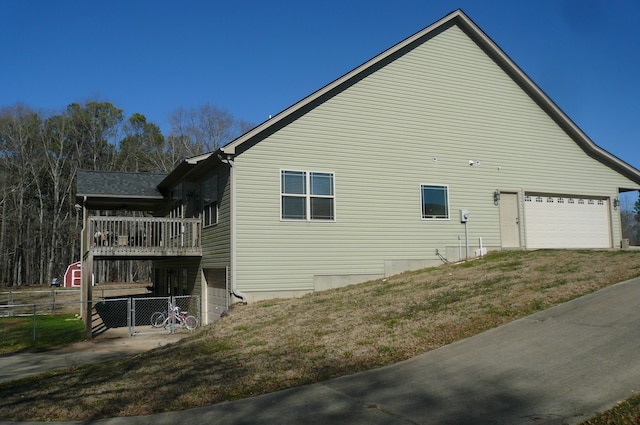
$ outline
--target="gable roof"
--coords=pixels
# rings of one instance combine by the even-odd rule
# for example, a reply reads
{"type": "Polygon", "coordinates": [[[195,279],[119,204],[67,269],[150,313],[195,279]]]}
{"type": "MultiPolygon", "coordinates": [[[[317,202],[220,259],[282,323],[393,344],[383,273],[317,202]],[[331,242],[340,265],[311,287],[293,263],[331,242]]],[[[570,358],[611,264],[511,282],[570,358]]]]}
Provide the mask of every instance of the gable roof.
{"type": "Polygon", "coordinates": [[[163,191],[168,191],[176,183],[182,179],[196,168],[200,164],[202,163],[213,155],[213,153],[207,153],[184,159],[180,164],[179,164],[167,175],[158,183],[158,188],[163,191]]]}
{"type": "Polygon", "coordinates": [[[145,210],[154,208],[157,204],[161,203],[165,200],[157,187],[167,174],[151,173],[113,172],[78,170],[77,175],[77,183],[76,198],[79,202],[86,200],[85,205],[91,209],[117,209],[121,208],[145,210]]]}
{"type": "Polygon", "coordinates": [[[365,77],[395,58],[402,55],[455,24],[482,49],[589,155],[640,185],[640,171],[595,144],[508,56],[505,52],[500,49],[462,10],[458,9],[438,21],[390,48],[308,96],[224,146],[218,151],[228,155],[235,155],[248,148],[286,125],[292,120],[325,101],[346,88],[365,77]]]}

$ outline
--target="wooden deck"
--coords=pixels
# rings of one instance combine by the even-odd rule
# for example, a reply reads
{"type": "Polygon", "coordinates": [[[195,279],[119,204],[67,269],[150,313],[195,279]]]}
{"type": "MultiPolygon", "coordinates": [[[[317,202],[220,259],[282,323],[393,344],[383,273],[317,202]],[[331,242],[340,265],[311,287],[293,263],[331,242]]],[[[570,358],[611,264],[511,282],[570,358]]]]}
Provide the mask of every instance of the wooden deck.
{"type": "Polygon", "coordinates": [[[197,218],[181,219],[177,218],[133,217],[116,217],[94,216],[88,218],[88,228],[89,250],[94,257],[115,257],[128,258],[166,256],[202,256],[201,239],[201,220],[197,218]]]}

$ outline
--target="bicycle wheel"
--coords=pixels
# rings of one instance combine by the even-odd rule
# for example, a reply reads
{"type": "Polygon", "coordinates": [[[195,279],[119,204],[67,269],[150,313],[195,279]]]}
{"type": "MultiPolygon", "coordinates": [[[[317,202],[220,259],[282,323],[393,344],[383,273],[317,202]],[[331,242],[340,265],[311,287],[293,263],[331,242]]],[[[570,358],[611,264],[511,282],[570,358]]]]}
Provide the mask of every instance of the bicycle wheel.
{"type": "Polygon", "coordinates": [[[198,326],[198,322],[196,318],[193,316],[190,315],[184,318],[184,326],[189,330],[193,330],[198,326]]]}
{"type": "Polygon", "coordinates": [[[151,326],[155,328],[158,328],[162,327],[163,323],[165,320],[165,314],[162,312],[156,312],[152,314],[151,319],[151,326]]]}

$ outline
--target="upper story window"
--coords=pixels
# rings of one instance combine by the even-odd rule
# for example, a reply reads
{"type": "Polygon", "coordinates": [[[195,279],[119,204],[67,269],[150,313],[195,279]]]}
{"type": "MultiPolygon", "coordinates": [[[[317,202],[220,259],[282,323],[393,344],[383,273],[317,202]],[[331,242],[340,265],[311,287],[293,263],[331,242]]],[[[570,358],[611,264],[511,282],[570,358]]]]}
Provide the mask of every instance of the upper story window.
{"type": "Polygon", "coordinates": [[[284,220],[335,220],[334,173],[320,172],[294,171],[284,170],[281,173],[281,218],[284,220]]]}
{"type": "Polygon", "coordinates": [[[213,175],[207,179],[201,184],[202,206],[202,218],[204,227],[217,224],[218,220],[217,184],[217,175],[213,175]]]}
{"type": "Polygon", "coordinates": [[[178,183],[171,191],[171,201],[174,202],[181,202],[183,198],[182,189],[182,183],[178,183]]]}
{"type": "Polygon", "coordinates": [[[444,185],[421,185],[422,219],[449,219],[449,209],[448,186],[444,185]]]}

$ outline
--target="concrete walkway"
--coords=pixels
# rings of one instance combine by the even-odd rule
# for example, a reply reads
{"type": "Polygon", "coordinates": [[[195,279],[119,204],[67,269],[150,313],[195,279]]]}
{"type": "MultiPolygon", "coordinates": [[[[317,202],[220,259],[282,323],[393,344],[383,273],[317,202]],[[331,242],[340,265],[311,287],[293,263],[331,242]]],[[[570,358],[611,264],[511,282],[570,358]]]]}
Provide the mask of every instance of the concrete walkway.
{"type": "Polygon", "coordinates": [[[313,385],[296,388],[249,399],[178,412],[142,417],[116,418],[94,421],[90,424],[124,425],[189,423],[202,424],[419,424],[467,425],[472,424],[576,424],[628,397],[640,389],[640,279],[634,279],[425,354],[390,366],[313,385]]]}
{"type": "Polygon", "coordinates": [[[76,343],[61,348],[48,351],[20,353],[16,355],[0,356],[0,382],[11,380],[49,371],[105,361],[138,354],[177,341],[189,333],[177,333],[172,335],[164,332],[152,334],[146,334],[128,337],[126,328],[110,330],[110,337],[103,337],[88,341],[76,343]]]}

